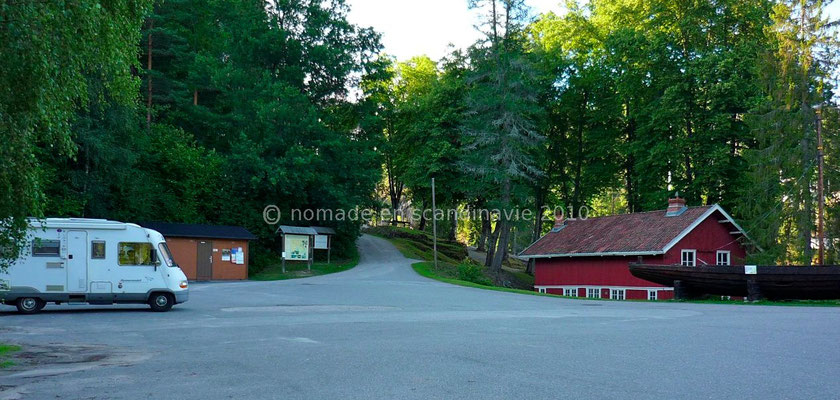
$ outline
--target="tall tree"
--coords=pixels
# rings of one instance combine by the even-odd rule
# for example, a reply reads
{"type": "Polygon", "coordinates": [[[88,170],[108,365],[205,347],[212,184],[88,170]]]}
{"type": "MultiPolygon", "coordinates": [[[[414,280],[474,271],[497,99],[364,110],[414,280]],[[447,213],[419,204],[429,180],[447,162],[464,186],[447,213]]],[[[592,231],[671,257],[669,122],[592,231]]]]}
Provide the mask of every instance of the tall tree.
{"type": "Polygon", "coordinates": [[[750,192],[764,194],[753,198],[743,206],[743,213],[750,217],[748,226],[756,233],[756,237],[768,251],[764,258],[810,265],[813,258],[814,203],[815,197],[813,192],[817,160],[815,133],[816,123],[815,106],[824,105],[830,101],[831,92],[825,83],[836,70],[838,44],[836,35],[828,28],[828,22],[823,15],[824,5],[822,1],[781,1],[774,6],[772,15],[773,23],[766,28],[766,33],[773,46],[760,65],[764,93],[767,100],[757,106],[755,112],[751,115],[758,141],[756,148],[748,153],[752,168],[750,192]]]}
{"type": "Polygon", "coordinates": [[[37,156],[39,146],[49,150],[49,158],[72,158],[77,148],[71,138],[70,127],[76,111],[89,105],[87,74],[98,75],[113,98],[125,104],[131,103],[137,94],[138,80],[129,73],[136,65],[136,51],[140,28],[152,0],[124,0],[108,2],[81,0],[65,1],[51,0],[35,2],[0,2],[0,76],[0,134],[5,142],[0,151],[0,187],[4,188],[0,195],[0,269],[4,268],[17,257],[26,235],[27,217],[43,217],[45,201],[43,175],[43,159],[37,156]]]}
{"type": "Polygon", "coordinates": [[[497,224],[498,235],[494,235],[496,242],[487,252],[493,254],[491,266],[499,281],[501,268],[508,246],[513,208],[517,203],[517,186],[530,181],[540,173],[530,156],[532,150],[545,139],[536,129],[536,121],[539,117],[540,110],[530,84],[535,81],[532,62],[524,50],[524,25],[527,21],[528,9],[521,0],[495,0],[479,1],[471,0],[469,6],[487,9],[488,16],[484,24],[486,39],[472,50],[473,74],[470,78],[471,87],[468,96],[468,119],[464,130],[467,154],[464,162],[465,168],[483,180],[496,186],[498,195],[494,205],[501,210],[497,224]]]}

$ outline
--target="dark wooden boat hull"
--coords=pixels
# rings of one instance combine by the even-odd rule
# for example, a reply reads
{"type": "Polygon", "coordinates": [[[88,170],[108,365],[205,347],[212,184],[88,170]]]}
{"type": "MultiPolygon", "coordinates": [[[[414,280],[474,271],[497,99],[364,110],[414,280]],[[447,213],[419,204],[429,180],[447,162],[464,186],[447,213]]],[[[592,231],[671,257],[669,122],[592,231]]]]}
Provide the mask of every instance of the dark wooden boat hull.
{"type": "Polygon", "coordinates": [[[674,286],[674,281],[679,281],[682,287],[693,293],[718,295],[741,296],[746,297],[757,289],[763,297],[770,299],[840,299],[840,266],[820,266],[816,267],[794,266],[756,266],[756,274],[745,274],[745,266],[705,266],[689,267],[678,265],[660,265],[630,264],[630,273],[636,277],[667,286],[674,286]]]}

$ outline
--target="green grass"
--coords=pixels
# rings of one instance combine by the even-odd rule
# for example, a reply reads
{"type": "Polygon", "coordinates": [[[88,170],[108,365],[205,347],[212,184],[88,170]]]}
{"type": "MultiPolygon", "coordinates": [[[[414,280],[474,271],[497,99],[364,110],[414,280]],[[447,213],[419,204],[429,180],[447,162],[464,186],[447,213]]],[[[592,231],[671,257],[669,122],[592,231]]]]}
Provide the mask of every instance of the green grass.
{"type": "Polygon", "coordinates": [[[314,262],[311,268],[311,271],[307,270],[307,263],[297,262],[286,262],[286,273],[282,272],[282,264],[276,264],[270,265],[259,272],[250,276],[250,280],[263,281],[284,280],[302,278],[329,274],[348,270],[356,266],[359,261],[359,257],[357,253],[353,258],[341,260],[331,260],[330,264],[323,262],[314,262]]]}
{"type": "Polygon", "coordinates": [[[419,274],[425,277],[443,282],[463,286],[505,292],[547,297],[570,298],[564,296],[541,293],[534,291],[487,285],[446,277],[440,276],[438,271],[436,271],[433,262],[427,261],[412,263],[412,268],[419,274]]]}
{"type": "Polygon", "coordinates": [[[16,345],[11,345],[0,343],[0,369],[10,367],[15,364],[10,360],[5,360],[10,354],[21,350],[21,347],[16,345]]]}

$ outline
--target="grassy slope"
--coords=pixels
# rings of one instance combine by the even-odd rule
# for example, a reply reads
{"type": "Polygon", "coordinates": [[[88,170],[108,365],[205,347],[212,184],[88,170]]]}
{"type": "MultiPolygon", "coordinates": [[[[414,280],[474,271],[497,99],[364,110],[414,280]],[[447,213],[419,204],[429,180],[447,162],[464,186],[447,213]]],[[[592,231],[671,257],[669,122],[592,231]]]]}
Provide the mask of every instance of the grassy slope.
{"type": "MultiPolygon", "coordinates": [[[[471,263],[476,268],[482,270],[485,274],[486,281],[493,282],[485,269],[468,258],[465,247],[461,244],[443,241],[438,243],[438,267],[433,266],[433,250],[429,245],[432,239],[428,233],[399,227],[378,227],[365,231],[370,234],[388,239],[406,258],[427,261],[413,264],[413,268],[422,276],[464,286],[485,288],[492,290],[540,295],[534,291],[502,287],[485,284],[459,279],[461,273],[458,268],[466,263],[471,263]],[[455,257],[464,257],[459,260],[455,257]]],[[[511,275],[523,282],[533,282],[533,277],[517,270],[504,269],[511,275]]]]}
{"type": "Polygon", "coordinates": [[[429,261],[425,261],[412,264],[412,268],[420,275],[429,278],[448,283],[467,287],[471,287],[498,291],[522,294],[551,297],[565,297],[556,295],[539,293],[534,291],[501,287],[495,286],[485,285],[453,278],[444,277],[436,274],[433,262],[429,261]]]}
{"type": "Polygon", "coordinates": [[[0,343],[0,368],[6,368],[14,365],[12,361],[4,359],[14,352],[20,351],[21,349],[19,346],[0,343]]]}

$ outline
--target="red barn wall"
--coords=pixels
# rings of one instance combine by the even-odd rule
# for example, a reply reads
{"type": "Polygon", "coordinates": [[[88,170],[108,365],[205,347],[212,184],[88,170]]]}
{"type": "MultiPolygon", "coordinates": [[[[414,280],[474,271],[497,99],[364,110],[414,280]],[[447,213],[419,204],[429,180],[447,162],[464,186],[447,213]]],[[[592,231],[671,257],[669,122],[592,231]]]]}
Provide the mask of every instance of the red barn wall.
{"type": "Polygon", "coordinates": [[[743,265],[746,255],[745,249],[737,242],[737,237],[729,233],[736,230],[731,224],[718,222],[725,218],[719,212],[715,212],[700,224],[667,252],[663,259],[665,264],[681,264],[681,249],[697,249],[697,265],[707,264],[716,265],[716,251],[721,250],[730,250],[730,261],[732,265],[743,265]]]}
{"type": "Polygon", "coordinates": [[[244,280],[248,278],[248,264],[250,252],[247,240],[210,239],[206,239],[171,237],[165,237],[168,246],[176,263],[178,264],[189,280],[193,280],[197,278],[197,241],[207,241],[211,242],[212,248],[212,280],[244,280]],[[222,249],[238,248],[243,247],[245,264],[239,265],[229,261],[221,261],[222,249]]]}
{"type": "MultiPolygon", "coordinates": [[[[545,286],[564,285],[571,286],[578,285],[664,287],[632,276],[629,271],[628,264],[637,261],[637,257],[567,257],[564,258],[537,259],[535,266],[535,286],[545,286]]],[[[652,263],[657,262],[661,263],[661,257],[648,257],[642,261],[652,263]]],[[[584,291],[582,296],[587,295],[584,291]]]]}

